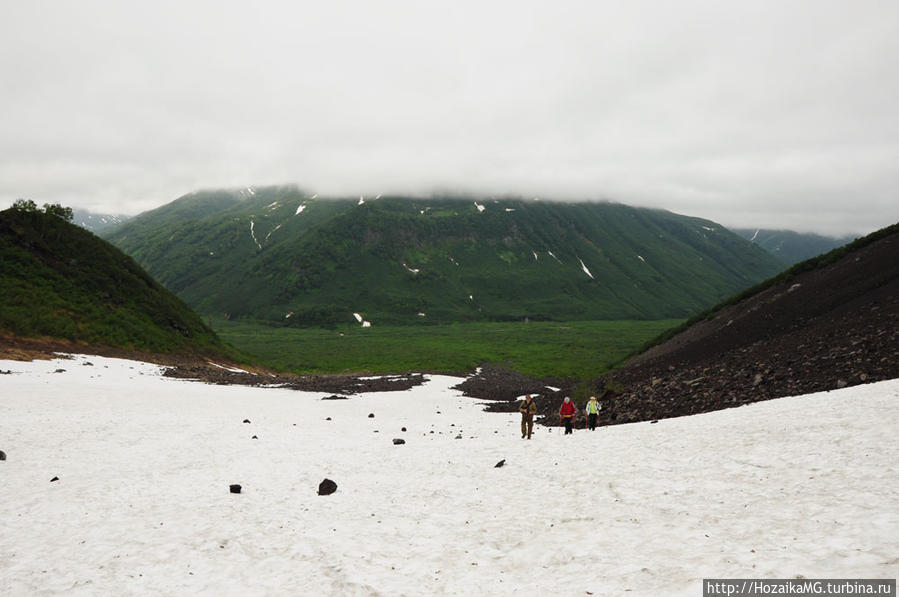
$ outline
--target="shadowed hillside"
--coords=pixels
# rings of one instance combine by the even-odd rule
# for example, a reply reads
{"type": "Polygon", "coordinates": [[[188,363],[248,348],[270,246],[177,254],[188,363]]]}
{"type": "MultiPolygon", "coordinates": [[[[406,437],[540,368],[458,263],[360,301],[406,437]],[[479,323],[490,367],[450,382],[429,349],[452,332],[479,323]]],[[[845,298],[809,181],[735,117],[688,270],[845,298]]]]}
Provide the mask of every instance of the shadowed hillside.
{"type": "Polygon", "coordinates": [[[170,353],[225,352],[224,347],[213,332],[179,299],[156,282],[130,258],[108,243],[61,217],[34,209],[11,208],[0,213],[0,334],[20,338],[51,338],[99,346],[170,353]]]}
{"type": "Polygon", "coordinates": [[[611,375],[607,386],[615,390],[603,398],[605,421],[617,423],[691,414],[785,396],[802,394],[899,377],[899,223],[815,259],[803,262],[768,282],[728,302],[697,321],[688,324],[677,334],[627,362],[623,368],[611,375]]]}

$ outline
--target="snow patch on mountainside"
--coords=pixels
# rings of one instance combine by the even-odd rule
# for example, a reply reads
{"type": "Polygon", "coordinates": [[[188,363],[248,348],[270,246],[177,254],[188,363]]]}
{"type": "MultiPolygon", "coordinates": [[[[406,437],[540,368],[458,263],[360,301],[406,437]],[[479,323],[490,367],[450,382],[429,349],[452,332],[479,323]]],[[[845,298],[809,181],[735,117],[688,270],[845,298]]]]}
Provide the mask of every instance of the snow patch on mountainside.
{"type": "Polygon", "coordinates": [[[590,271],[581,259],[578,256],[578,259],[581,265],[582,269],[591,279],[595,279],[594,277],[590,271]]]}

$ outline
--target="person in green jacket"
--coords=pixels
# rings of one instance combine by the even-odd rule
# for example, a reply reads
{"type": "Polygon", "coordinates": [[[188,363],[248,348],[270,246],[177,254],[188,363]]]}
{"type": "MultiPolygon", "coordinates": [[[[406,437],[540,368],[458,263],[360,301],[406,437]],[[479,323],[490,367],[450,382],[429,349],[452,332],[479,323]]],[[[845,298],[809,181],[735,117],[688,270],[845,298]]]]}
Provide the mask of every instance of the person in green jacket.
{"type": "Polygon", "coordinates": [[[526,438],[531,440],[534,422],[534,418],[537,412],[536,402],[532,400],[531,394],[527,394],[521,404],[519,410],[522,415],[521,427],[522,439],[526,438]]]}
{"type": "Polygon", "coordinates": [[[591,396],[585,407],[585,411],[587,415],[589,427],[591,431],[595,430],[598,423],[599,415],[599,411],[601,410],[601,406],[598,402],[595,396],[591,396]]]}

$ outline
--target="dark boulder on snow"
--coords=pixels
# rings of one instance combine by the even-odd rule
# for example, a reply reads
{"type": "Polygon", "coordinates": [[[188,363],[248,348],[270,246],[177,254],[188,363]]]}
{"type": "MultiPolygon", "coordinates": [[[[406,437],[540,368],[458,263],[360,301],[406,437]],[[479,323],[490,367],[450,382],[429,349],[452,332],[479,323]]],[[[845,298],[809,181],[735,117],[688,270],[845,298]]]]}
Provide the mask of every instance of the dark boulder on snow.
{"type": "Polygon", "coordinates": [[[494,468],[499,468],[503,467],[505,463],[505,459],[503,459],[501,460],[495,464],[494,468]]]}
{"type": "Polygon", "coordinates": [[[239,484],[230,484],[229,489],[230,493],[235,494],[240,494],[242,489],[241,485],[239,484]]]}
{"type": "Polygon", "coordinates": [[[0,450],[0,461],[6,460],[6,454],[4,451],[0,450]]]}
{"type": "Polygon", "coordinates": [[[333,481],[326,478],[319,485],[318,491],[318,495],[329,495],[334,493],[337,489],[337,484],[333,481]]]}
{"type": "Polygon", "coordinates": [[[396,438],[395,438],[392,440],[394,445],[401,445],[406,443],[404,439],[396,438]]]}
{"type": "Polygon", "coordinates": [[[406,432],[407,430],[407,428],[406,427],[402,427],[401,430],[402,432],[406,432]]]}
{"type": "Polygon", "coordinates": [[[244,419],[243,422],[245,424],[249,424],[252,422],[248,419],[244,419]]]}
{"type": "Polygon", "coordinates": [[[343,396],[334,394],[334,395],[327,396],[322,398],[321,400],[347,400],[348,398],[347,396],[343,396]]]}
{"type": "Polygon", "coordinates": [[[369,413],[368,418],[373,418],[375,417],[374,413],[369,413]]]}
{"type": "Polygon", "coordinates": [[[250,438],[255,440],[258,439],[258,436],[256,435],[254,435],[250,438]]]}
{"type": "Polygon", "coordinates": [[[53,476],[55,477],[51,478],[50,482],[55,482],[60,480],[58,476],[53,476]]]}

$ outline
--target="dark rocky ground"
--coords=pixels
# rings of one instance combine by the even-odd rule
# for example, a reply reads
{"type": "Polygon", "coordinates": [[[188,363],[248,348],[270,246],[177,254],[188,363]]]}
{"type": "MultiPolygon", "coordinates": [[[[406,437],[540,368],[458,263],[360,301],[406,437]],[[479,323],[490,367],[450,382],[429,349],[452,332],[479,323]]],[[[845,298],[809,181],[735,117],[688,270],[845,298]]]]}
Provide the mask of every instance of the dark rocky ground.
{"type": "Polygon", "coordinates": [[[274,386],[285,387],[297,390],[311,392],[326,392],[332,394],[326,399],[340,399],[333,394],[347,395],[365,392],[398,391],[406,390],[424,383],[424,376],[418,373],[378,376],[324,375],[298,375],[267,373],[249,373],[234,372],[206,364],[174,365],[166,369],[164,376],[169,377],[195,380],[222,385],[274,386]]]}

